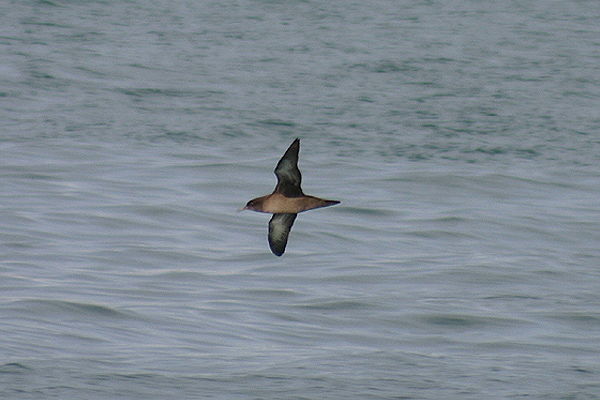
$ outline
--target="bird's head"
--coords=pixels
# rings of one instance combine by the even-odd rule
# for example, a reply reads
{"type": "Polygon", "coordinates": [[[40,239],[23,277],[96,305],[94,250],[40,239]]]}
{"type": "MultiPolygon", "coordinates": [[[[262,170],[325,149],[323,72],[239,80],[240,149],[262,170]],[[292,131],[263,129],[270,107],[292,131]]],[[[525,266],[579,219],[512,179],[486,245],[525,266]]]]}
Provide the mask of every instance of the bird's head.
{"type": "Polygon", "coordinates": [[[238,212],[240,212],[244,210],[261,211],[263,200],[263,198],[256,198],[247,202],[247,203],[244,207],[239,209],[238,212]]]}

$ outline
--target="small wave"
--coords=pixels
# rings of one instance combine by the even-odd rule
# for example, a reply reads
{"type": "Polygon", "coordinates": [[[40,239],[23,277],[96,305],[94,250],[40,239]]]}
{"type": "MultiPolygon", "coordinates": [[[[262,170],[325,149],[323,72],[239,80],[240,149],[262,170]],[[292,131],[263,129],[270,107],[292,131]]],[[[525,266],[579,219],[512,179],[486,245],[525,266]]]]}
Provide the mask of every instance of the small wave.
{"type": "Polygon", "coordinates": [[[185,98],[189,97],[194,98],[205,98],[222,95],[222,91],[204,90],[194,91],[196,90],[165,88],[118,88],[117,91],[123,94],[133,97],[138,98],[154,96],[175,97],[181,97],[185,98]]]}
{"type": "Polygon", "coordinates": [[[395,211],[387,209],[382,209],[359,207],[349,207],[343,206],[338,208],[338,212],[348,213],[369,216],[384,216],[384,217],[397,215],[398,213],[395,211]]]}
{"type": "Polygon", "coordinates": [[[329,310],[333,311],[348,310],[355,310],[371,308],[372,306],[366,302],[353,300],[333,300],[329,301],[321,301],[302,304],[295,307],[316,310],[329,310]]]}
{"type": "Polygon", "coordinates": [[[0,374],[19,374],[24,373],[28,371],[32,371],[30,370],[32,369],[20,363],[12,362],[11,362],[1,365],[0,366],[0,374]]]}
{"type": "Polygon", "coordinates": [[[417,319],[432,327],[447,328],[461,331],[464,330],[483,329],[490,326],[503,326],[510,327],[521,324],[520,321],[508,318],[499,318],[486,316],[482,316],[459,314],[432,314],[417,317],[417,319]]]}
{"type": "Polygon", "coordinates": [[[297,125],[292,121],[276,119],[264,119],[266,120],[262,120],[256,121],[259,123],[265,125],[280,126],[289,127],[293,127],[297,125]]]}
{"type": "Polygon", "coordinates": [[[42,314],[53,313],[77,314],[81,316],[85,316],[111,318],[131,318],[133,314],[115,309],[104,305],[64,300],[48,299],[24,299],[12,303],[22,304],[27,311],[35,311],[42,314]]]}

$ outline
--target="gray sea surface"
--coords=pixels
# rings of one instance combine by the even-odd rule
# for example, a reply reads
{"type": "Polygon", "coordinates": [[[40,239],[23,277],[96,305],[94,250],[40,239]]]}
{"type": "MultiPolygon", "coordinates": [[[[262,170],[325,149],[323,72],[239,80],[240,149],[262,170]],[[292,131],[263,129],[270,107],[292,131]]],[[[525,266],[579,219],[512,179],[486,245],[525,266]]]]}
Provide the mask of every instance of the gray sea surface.
{"type": "Polygon", "coordinates": [[[391,1],[250,0],[213,2],[129,0],[0,0],[0,399],[600,399],[600,2],[588,0],[475,1],[425,0],[391,1]],[[305,193],[341,201],[340,205],[299,214],[284,255],[276,258],[267,246],[268,214],[235,211],[252,198],[269,193],[275,186],[274,166],[295,137],[301,138],[300,165],[305,193]]]}

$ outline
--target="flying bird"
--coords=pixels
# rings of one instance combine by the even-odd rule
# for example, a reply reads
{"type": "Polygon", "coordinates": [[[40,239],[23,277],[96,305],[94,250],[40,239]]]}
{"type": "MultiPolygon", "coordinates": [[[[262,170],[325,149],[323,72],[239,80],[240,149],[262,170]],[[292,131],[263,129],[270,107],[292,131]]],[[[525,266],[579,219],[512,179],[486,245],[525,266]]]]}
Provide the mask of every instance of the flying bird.
{"type": "Polygon", "coordinates": [[[250,200],[246,206],[237,211],[249,210],[274,214],[269,222],[268,237],[270,249],[276,256],[280,256],[284,253],[290,231],[298,213],[309,210],[339,204],[338,200],[327,200],[304,194],[301,188],[301,174],[297,166],[300,143],[298,137],[290,146],[278,163],[274,171],[278,181],[273,193],[250,200]]]}

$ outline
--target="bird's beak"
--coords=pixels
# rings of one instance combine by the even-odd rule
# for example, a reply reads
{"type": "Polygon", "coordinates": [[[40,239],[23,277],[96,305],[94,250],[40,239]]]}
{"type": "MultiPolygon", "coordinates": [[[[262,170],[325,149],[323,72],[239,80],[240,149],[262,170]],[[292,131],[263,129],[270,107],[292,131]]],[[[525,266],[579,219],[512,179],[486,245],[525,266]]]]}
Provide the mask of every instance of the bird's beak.
{"type": "Polygon", "coordinates": [[[241,208],[236,211],[239,212],[249,209],[245,206],[241,208]]]}

